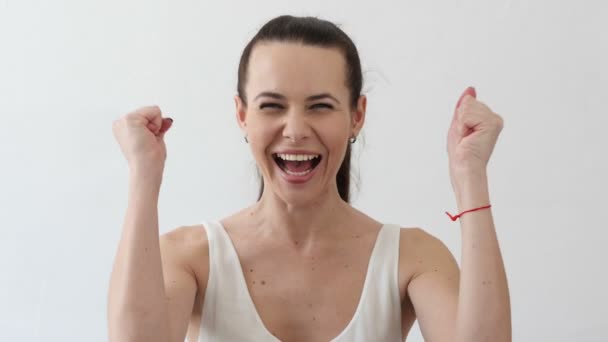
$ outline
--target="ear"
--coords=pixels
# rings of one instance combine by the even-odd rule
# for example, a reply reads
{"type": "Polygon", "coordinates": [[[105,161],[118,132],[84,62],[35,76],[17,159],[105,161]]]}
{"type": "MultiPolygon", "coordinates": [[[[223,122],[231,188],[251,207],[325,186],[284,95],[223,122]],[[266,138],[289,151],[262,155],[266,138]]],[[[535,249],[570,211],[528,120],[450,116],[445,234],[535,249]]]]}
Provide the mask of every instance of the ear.
{"type": "Polygon", "coordinates": [[[365,120],[366,111],[367,99],[365,95],[361,95],[357,102],[357,106],[356,110],[352,114],[352,126],[353,135],[358,135],[364,124],[365,120]]]}
{"type": "Polygon", "coordinates": [[[246,106],[242,100],[239,95],[235,95],[234,99],[235,103],[236,111],[236,116],[237,122],[239,125],[245,136],[247,134],[246,131],[246,106]]]}

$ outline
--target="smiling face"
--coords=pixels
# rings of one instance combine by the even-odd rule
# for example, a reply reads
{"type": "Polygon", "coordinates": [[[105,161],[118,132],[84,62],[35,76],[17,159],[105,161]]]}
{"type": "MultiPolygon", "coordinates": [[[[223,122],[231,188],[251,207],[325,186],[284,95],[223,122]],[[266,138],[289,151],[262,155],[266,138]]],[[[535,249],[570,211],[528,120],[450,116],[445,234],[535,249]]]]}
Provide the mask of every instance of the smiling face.
{"type": "Polygon", "coordinates": [[[365,117],[366,98],[362,96],[358,99],[357,108],[350,108],[350,91],[346,84],[345,60],[341,52],[337,49],[282,42],[260,42],[254,47],[250,57],[245,91],[248,106],[236,95],[237,119],[248,141],[265,183],[264,197],[270,190],[288,204],[297,205],[319,200],[319,196],[337,196],[336,175],[344,158],[349,138],[359,133],[365,117]]]}

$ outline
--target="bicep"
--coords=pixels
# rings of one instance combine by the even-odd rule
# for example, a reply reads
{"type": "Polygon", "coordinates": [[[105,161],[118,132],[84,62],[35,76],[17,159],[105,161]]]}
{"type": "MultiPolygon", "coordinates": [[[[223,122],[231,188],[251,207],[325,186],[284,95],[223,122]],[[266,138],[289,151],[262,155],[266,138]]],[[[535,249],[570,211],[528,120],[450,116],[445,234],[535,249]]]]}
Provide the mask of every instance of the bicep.
{"type": "Polygon", "coordinates": [[[195,274],[190,264],[190,248],[184,240],[182,227],[161,236],[160,240],[161,254],[165,287],[166,301],[168,306],[169,324],[171,332],[171,341],[184,341],[192,312],[198,286],[195,274]]]}
{"type": "Polygon", "coordinates": [[[450,251],[441,241],[420,229],[415,249],[415,256],[418,261],[419,268],[408,284],[408,294],[414,308],[421,332],[426,341],[450,341],[454,336],[456,325],[456,317],[458,301],[459,275],[458,265],[450,251]]]}

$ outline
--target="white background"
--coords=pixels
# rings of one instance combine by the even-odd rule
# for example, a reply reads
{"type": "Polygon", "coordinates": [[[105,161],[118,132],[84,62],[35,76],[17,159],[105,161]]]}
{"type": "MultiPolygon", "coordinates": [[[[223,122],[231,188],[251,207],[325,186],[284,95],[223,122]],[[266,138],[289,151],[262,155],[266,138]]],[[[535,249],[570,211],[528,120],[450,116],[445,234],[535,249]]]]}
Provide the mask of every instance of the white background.
{"type": "MultiPolygon", "coordinates": [[[[126,207],[127,165],[111,133],[111,121],[138,107],[155,103],[176,121],[167,136],[168,156],[159,205],[161,231],[225,216],[254,202],[257,191],[253,160],[234,119],[237,63],[245,44],[266,21],[279,14],[312,15],[336,22],[350,35],[360,50],[368,99],[367,123],[352,160],[360,185],[352,204],[380,221],[421,227],[443,240],[460,261],[459,223],[450,221],[443,211],[456,212],[447,166],[446,136],[456,100],[468,85],[476,86],[479,98],[506,120],[489,166],[492,209],[506,265],[511,293],[514,341],[607,341],[608,286],[606,246],[608,242],[608,152],[608,11],[605,2],[505,1],[310,1],[294,3],[283,1],[0,1],[0,341],[107,341],[106,308],[108,282],[126,207]]],[[[417,327],[407,341],[423,341],[417,327]]]]}

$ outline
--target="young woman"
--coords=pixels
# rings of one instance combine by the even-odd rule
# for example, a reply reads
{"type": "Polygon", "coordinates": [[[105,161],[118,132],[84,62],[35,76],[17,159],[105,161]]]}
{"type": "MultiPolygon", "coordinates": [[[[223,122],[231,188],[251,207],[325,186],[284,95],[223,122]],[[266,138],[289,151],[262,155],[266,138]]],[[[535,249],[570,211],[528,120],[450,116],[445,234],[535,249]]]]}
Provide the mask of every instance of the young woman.
{"type": "Polygon", "coordinates": [[[362,76],[358,51],[348,36],[334,24],[320,19],[282,16],[268,22],[245,48],[239,65],[235,115],[262,175],[259,201],[219,221],[209,221],[199,225],[179,227],[159,237],[157,205],[166,154],[163,137],[173,122],[156,107],[143,107],[114,122],[113,132],[128,162],[130,171],[129,200],[122,236],[111,277],[108,312],[110,340],[119,341],[245,341],[404,341],[416,318],[426,341],[511,341],[510,303],[506,277],[490,209],[486,166],[503,125],[501,117],[477,100],[474,88],[468,88],[458,102],[448,136],[449,171],[459,210],[462,233],[462,272],[444,244],[420,228],[405,228],[377,221],[349,205],[350,151],[365,121],[366,97],[361,94],[362,76]]]}

